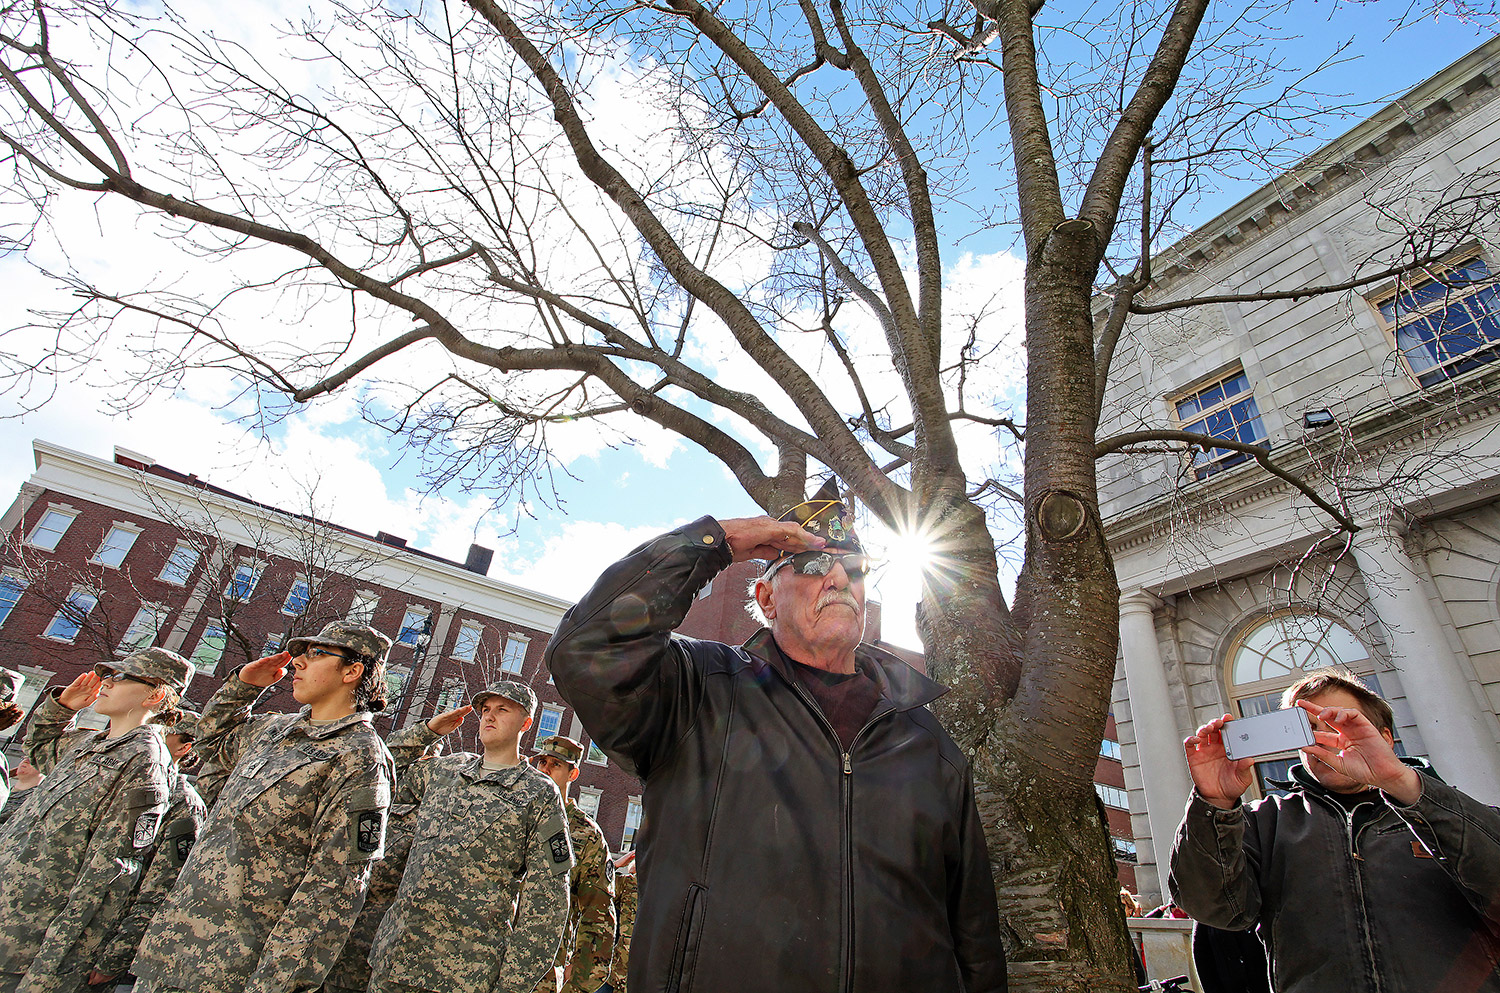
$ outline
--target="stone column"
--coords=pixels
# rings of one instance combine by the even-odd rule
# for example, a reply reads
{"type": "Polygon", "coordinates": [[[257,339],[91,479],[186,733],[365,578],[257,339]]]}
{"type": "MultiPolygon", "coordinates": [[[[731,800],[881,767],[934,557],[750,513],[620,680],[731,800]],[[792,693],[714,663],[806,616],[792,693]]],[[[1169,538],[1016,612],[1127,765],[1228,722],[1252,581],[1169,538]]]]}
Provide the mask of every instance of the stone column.
{"type": "Polygon", "coordinates": [[[1373,608],[1385,631],[1389,649],[1430,757],[1438,773],[1451,785],[1488,804],[1500,803],[1500,760],[1491,726],[1476,700],[1468,677],[1451,648],[1399,535],[1386,523],[1369,524],[1353,536],[1353,552],[1373,608]]]}
{"type": "Polygon", "coordinates": [[[1163,892],[1173,839],[1192,786],[1156,636],[1153,610],[1162,603],[1154,596],[1139,589],[1121,596],[1120,605],[1121,646],[1132,720],[1156,862],[1163,892]]]}

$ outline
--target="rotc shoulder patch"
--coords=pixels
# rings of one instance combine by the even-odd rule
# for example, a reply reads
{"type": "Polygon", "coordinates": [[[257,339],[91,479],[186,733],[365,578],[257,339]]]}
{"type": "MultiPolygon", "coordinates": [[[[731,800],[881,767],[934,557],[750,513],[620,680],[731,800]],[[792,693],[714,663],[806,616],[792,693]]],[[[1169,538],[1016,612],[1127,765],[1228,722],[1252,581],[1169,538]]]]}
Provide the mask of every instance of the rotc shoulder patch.
{"type": "Polygon", "coordinates": [[[571,863],[571,853],[568,839],[565,832],[559,830],[549,838],[547,843],[549,847],[552,860],[555,865],[571,863]]]}
{"type": "Polygon", "coordinates": [[[152,847],[156,841],[157,835],[163,816],[162,812],[155,810],[149,810],[140,814],[135,821],[132,834],[132,847],[136,849],[144,849],[152,847]]]}
{"type": "Polygon", "coordinates": [[[183,817],[172,821],[165,830],[162,845],[166,849],[167,855],[173,865],[179,868],[185,864],[196,839],[197,825],[191,817],[183,817]]]}
{"type": "Polygon", "coordinates": [[[348,845],[345,861],[349,863],[371,862],[382,858],[386,824],[386,815],[389,803],[389,792],[383,786],[379,788],[363,788],[351,792],[349,803],[348,845]]]}

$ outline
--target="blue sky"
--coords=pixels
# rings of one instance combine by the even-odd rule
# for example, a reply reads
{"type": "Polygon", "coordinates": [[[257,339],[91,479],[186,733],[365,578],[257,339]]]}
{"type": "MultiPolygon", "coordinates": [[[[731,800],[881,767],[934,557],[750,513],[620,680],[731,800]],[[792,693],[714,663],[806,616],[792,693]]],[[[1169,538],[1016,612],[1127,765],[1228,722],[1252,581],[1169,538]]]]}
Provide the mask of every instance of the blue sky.
{"type": "MultiPolygon", "coordinates": [[[[151,400],[127,415],[102,410],[97,380],[86,372],[64,369],[56,378],[57,398],[37,411],[23,414],[16,393],[0,394],[0,414],[11,415],[0,448],[0,492],[13,493],[32,470],[30,440],[37,437],[108,459],[117,444],[269,502],[300,509],[301,490],[317,478],[320,497],[337,496],[316,508],[357,529],[389,531],[442,555],[461,559],[470,540],[497,548],[492,574],[564,598],[576,597],[609,561],[654,533],[706,513],[729,518],[757,511],[719,463],[687,444],[653,433],[640,449],[603,446],[586,428],[574,432],[564,446],[567,471],[554,474],[560,508],[531,503],[520,515],[514,505],[490,511],[484,495],[425,492],[415,455],[361,421],[353,395],[312,404],[258,439],[245,432],[243,403],[223,410],[228,385],[209,376],[151,400]]],[[[1486,32],[1450,18],[1424,20],[1390,36],[1391,4],[1323,3],[1292,4],[1300,20],[1276,48],[1290,60],[1312,64],[1339,38],[1351,38],[1350,60],[1326,73],[1321,89],[1375,106],[1421,81],[1484,41],[1486,32]]],[[[146,263],[133,257],[141,232],[119,228],[119,218],[89,202],[59,205],[72,262],[120,272],[146,263]]],[[[0,303],[0,328],[25,323],[25,308],[60,299],[16,255],[0,256],[0,280],[8,289],[0,303]]],[[[963,251],[974,271],[1014,272],[1016,261],[1003,257],[1012,236],[1004,232],[973,234],[960,219],[949,226],[949,265],[959,265],[963,251]]],[[[917,647],[908,618],[916,581],[909,561],[884,570],[874,596],[886,602],[886,638],[917,647]]],[[[1243,182],[1207,192],[1189,220],[1205,220],[1255,189],[1243,182]]],[[[46,348],[43,340],[31,335],[5,341],[18,352],[46,348]]],[[[1342,128],[1305,141],[1308,152],[1342,128]]],[[[974,185],[991,185],[981,173],[974,185]]]]}

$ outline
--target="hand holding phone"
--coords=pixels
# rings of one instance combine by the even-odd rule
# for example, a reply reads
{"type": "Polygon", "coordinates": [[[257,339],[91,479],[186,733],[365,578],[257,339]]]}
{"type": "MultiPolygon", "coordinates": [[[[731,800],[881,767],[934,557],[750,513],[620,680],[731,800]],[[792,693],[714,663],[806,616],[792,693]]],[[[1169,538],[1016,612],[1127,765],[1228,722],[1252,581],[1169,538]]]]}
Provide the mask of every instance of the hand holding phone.
{"type": "Polygon", "coordinates": [[[1313,745],[1315,740],[1307,712],[1298,706],[1226,722],[1222,729],[1225,753],[1229,759],[1236,760],[1298,749],[1313,745]]]}

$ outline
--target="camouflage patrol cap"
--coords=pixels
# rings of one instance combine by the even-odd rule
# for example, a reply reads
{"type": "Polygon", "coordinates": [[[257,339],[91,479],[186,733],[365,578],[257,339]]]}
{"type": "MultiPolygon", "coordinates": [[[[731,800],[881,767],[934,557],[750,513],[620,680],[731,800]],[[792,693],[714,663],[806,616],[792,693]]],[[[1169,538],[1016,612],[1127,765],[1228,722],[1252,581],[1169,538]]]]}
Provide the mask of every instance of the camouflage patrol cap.
{"type": "Polygon", "coordinates": [[[538,701],[535,691],[529,686],[516,680],[503,680],[489,684],[484,690],[472,696],[470,704],[476,711],[481,709],[485,700],[492,696],[498,696],[521,705],[526,708],[529,715],[534,715],[538,705],[538,701]]]}
{"type": "Polygon", "coordinates": [[[576,767],[580,765],[584,752],[583,746],[580,742],[565,736],[555,735],[542,739],[536,743],[533,754],[538,756],[543,755],[550,755],[576,767]]]}
{"type": "Polygon", "coordinates": [[[95,671],[102,676],[109,671],[119,672],[171,687],[180,695],[185,692],[195,672],[194,665],[176,653],[163,648],[154,647],[138,650],[114,662],[96,664],[95,671]]]}
{"type": "Polygon", "coordinates": [[[14,702],[25,679],[23,673],[4,667],[0,667],[0,702],[14,702]]]}
{"type": "Polygon", "coordinates": [[[294,658],[301,656],[312,644],[346,648],[359,654],[378,661],[384,660],[392,644],[391,639],[367,625],[346,621],[334,621],[329,623],[315,636],[306,636],[290,639],[284,648],[294,658]]]}
{"type": "Polygon", "coordinates": [[[185,707],[178,707],[170,724],[158,717],[153,719],[153,723],[164,724],[166,733],[174,734],[189,740],[195,740],[197,736],[197,725],[201,717],[199,713],[185,707]]]}

